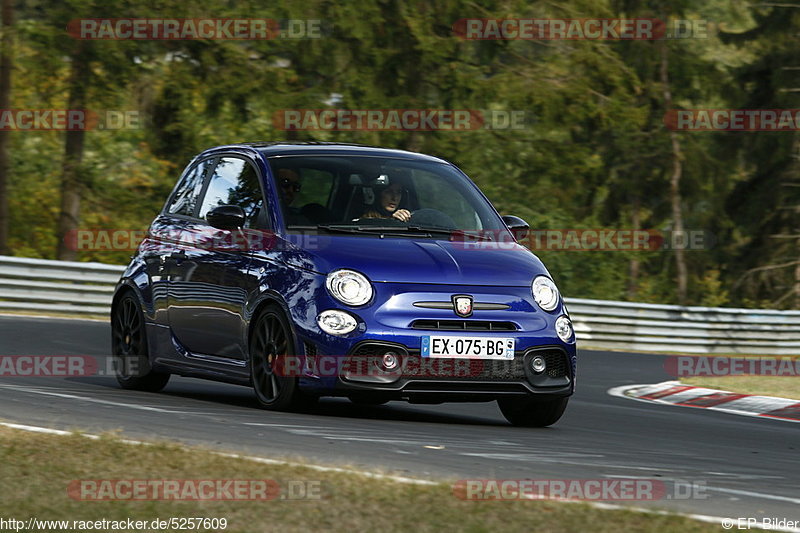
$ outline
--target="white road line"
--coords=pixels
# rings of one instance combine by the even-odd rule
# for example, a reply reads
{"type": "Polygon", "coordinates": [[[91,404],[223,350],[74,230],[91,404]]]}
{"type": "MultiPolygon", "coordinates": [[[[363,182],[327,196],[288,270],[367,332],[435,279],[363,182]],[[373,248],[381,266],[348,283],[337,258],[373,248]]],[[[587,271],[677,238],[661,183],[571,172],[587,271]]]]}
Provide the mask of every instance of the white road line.
{"type": "Polygon", "coordinates": [[[0,388],[5,389],[34,394],[57,397],[73,400],[120,407],[153,412],[157,412],[173,414],[195,414],[188,412],[141,405],[118,402],[93,398],[85,396],[46,391],[41,390],[2,384],[0,388]]]}
{"type": "Polygon", "coordinates": [[[110,323],[110,319],[99,319],[95,318],[73,317],[55,316],[43,315],[33,315],[27,314],[7,313],[0,313],[0,318],[27,318],[53,320],[65,320],[91,322],[98,322],[108,324],[110,323]]]}
{"type": "MultiPolygon", "coordinates": [[[[343,468],[292,462],[253,456],[249,456],[212,451],[213,454],[224,457],[235,458],[266,464],[289,466],[307,468],[318,471],[343,473],[408,484],[435,486],[445,484],[441,482],[411,478],[343,468]]],[[[598,509],[630,511],[639,513],[672,516],[681,516],[709,523],[721,524],[723,520],[729,520],[728,517],[675,512],[596,502],[556,500],[565,503],[584,503],[598,509]]],[[[73,433],[48,428],[10,423],[0,422],[0,426],[27,431],[60,435],[69,435],[73,433]]],[[[779,531],[791,533],[800,533],[800,529],[788,528],[768,528],[774,531],[779,531]]],[[[127,444],[138,445],[150,445],[146,442],[125,439],[119,441],[127,444]]],[[[98,440],[98,435],[80,434],[85,437],[98,440]]],[[[186,451],[194,451],[187,447],[186,451]]],[[[754,526],[760,528],[760,524],[754,526]]]]}
{"type": "Polygon", "coordinates": [[[292,462],[253,456],[245,456],[237,454],[218,452],[211,452],[219,456],[241,459],[266,464],[308,468],[317,471],[343,473],[357,475],[377,479],[388,480],[408,484],[435,486],[443,484],[442,482],[405,477],[344,468],[292,462]]]}
{"type": "Polygon", "coordinates": [[[795,498],[769,494],[752,491],[748,491],[735,489],[731,489],[709,486],[703,487],[708,490],[712,490],[718,492],[744,496],[749,496],[757,498],[779,501],[784,501],[796,504],[800,504],[800,498],[795,498]]]}
{"type": "MultiPolygon", "coordinates": [[[[357,475],[377,479],[389,480],[401,483],[434,486],[444,484],[435,481],[411,478],[344,468],[302,463],[222,452],[210,451],[208,452],[223,457],[240,459],[265,464],[307,468],[317,471],[343,473],[357,475]]],[[[0,422],[0,426],[2,426],[25,431],[63,436],[76,434],[73,432],[41,427],[4,422],[0,422]]],[[[127,439],[119,439],[119,442],[134,445],[151,445],[147,442],[127,439]]],[[[78,435],[95,440],[100,439],[100,436],[91,434],[77,433],[78,435]]],[[[184,447],[188,451],[192,451],[189,447],[184,447]]]]}
{"type": "Polygon", "coordinates": [[[0,425],[11,428],[25,431],[32,432],[65,436],[73,434],[73,432],[41,427],[35,426],[26,425],[10,423],[6,423],[2,422],[0,425]]]}
{"type": "Polygon", "coordinates": [[[474,453],[462,452],[458,455],[500,460],[513,461],[521,461],[533,463],[538,463],[564,465],[585,466],[594,467],[599,469],[606,468],[610,468],[631,470],[654,471],[673,472],[673,469],[667,469],[652,467],[631,466],[569,459],[569,457],[544,457],[543,454],[500,454],[474,453]]]}
{"type": "MultiPolygon", "coordinates": [[[[749,496],[757,498],[774,500],[779,501],[784,501],[797,504],[800,504],[800,499],[796,498],[751,491],[718,487],[707,485],[702,485],[703,490],[709,490],[717,492],[742,496],[749,496]]],[[[630,479],[652,479],[641,476],[630,476],[606,475],[605,477],[611,478],[630,479]]],[[[686,482],[686,478],[662,477],[658,481],[686,482]]]]}
{"type": "MultiPolygon", "coordinates": [[[[687,513],[672,513],[668,511],[654,510],[636,507],[629,507],[617,504],[613,504],[592,502],[591,505],[597,508],[607,510],[620,510],[662,515],[672,515],[679,514],[685,517],[704,522],[717,524],[721,526],[723,520],[729,521],[736,520],[735,518],[687,513]]],[[[764,527],[761,522],[750,525],[755,528],[773,531],[779,531],[789,533],[800,533],[800,528],[768,527],[764,527]]],[[[570,503],[581,503],[579,502],[567,502],[570,503]]]]}
{"type": "MultiPolygon", "coordinates": [[[[328,426],[317,426],[307,425],[242,422],[243,425],[259,427],[275,427],[296,435],[310,436],[328,440],[338,440],[358,442],[370,442],[378,444],[390,444],[410,446],[430,445],[431,441],[430,437],[420,433],[407,433],[395,438],[381,438],[359,429],[345,429],[328,426]]],[[[451,448],[467,447],[473,450],[483,449],[496,450],[500,447],[505,447],[509,446],[517,448],[525,447],[525,444],[502,441],[495,441],[494,445],[485,445],[460,437],[454,437],[453,439],[445,440],[444,444],[451,448]]],[[[600,458],[602,455],[593,455],[600,458]]]]}
{"type": "Polygon", "coordinates": [[[315,429],[326,429],[333,430],[336,429],[329,426],[317,426],[289,424],[260,423],[252,422],[242,422],[241,425],[254,426],[274,427],[285,428],[315,429]]]}

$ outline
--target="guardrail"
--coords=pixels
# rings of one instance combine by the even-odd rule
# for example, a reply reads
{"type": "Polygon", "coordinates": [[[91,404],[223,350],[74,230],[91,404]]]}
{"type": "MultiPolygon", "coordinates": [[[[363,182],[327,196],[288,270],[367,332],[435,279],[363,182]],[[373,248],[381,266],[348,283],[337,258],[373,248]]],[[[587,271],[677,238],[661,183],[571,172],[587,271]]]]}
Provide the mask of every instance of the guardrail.
{"type": "MultiPolygon", "coordinates": [[[[570,298],[567,303],[578,337],[580,346],[588,348],[707,354],[731,353],[777,355],[800,355],[800,311],[786,311],[726,308],[692,307],[570,298]]],[[[57,261],[0,256],[0,311],[31,311],[85,315],[108,315],[114,286],[125,268],[121,266],[95,263],[57,261]]]]}
{"type": "Polygon", "coordinates": [[[604,349],[707,354],[800,355],[800,311],[788,311],[665,305],[582,299],[567,299],[567,306],[574,323],[580,346],[604,349]]]}
{"type": "Polygon", "coordinates": [[[113,294],[113,288],[124,270],[123,266],[81,262],[71,262],[0,256],[0,310],[51,312],[82,315],[91,314],[108,314],[113,294]]]}

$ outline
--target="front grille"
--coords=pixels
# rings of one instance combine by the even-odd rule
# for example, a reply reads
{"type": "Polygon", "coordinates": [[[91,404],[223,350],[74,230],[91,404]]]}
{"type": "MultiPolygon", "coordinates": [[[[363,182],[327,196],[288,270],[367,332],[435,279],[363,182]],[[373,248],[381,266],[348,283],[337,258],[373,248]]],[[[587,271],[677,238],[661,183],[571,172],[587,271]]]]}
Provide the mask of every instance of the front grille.
{"type": "Polygon", "coordinates": [[[373,343],[368,342],[359,345],[349,354],[352,356],[358,356],[362,357],[369,356],[380,356],[384,354],[388,351],[393,351],[397,353],[404,354],[406,350],[390,344],[373,343]]]}
{"type": "Polygon", "coordinates": [[[517,327],[514,323],[505,321],[487,321],[465,320],[445,320],[426,319],[422,320],[416,320],[410,325],[414,329],[454,331],[516,331],[517,327]]]}
{"type": "Polygon", "coordinates": [[[317,355],[317,351],[316,347],[317,346],[312,343],[306,342],[304,342],[305,352],[306,356],[313,357],[317,355]]]}
{"type": "Polygon", "coordinates": [[[522,381],[526,379],[523,357],[516,357],[512,360],[469,359],[459,358],[423,358],[418,355],[409,355],[404,364],[404,375],[410,379],[429,380],[488,381],[522,381]]]}
{"type": "Polygon", "coordinates": [[[439,393],[443,392],[448,393],[463,393],[468,396],[477,393],[524,393],[528,391],[522,383],[488,383],[484,382],[476,383],[464,382],[466,383],[450,382],[444,384],[440,382],[428,382],[415,380],[405,387],[404,391],[416,393],[434,392],[439,393]]]}
{"type": "Polygon", "coordinates": [[[519,354],[510,360],[462,358],[422,358],[417,350],[412,353],[398,345],[372,341],[359,344],[349,355],[360,371],[373,370],[371,366],[362,368],[359,361],[366,362],[370,365],[377,364],[379,358],[389,350],[402,355],[402,366],[400,372],[393,374],[397,379],[401,377],[416,382],[491,382],[520,383],[527,382],[537,386],[551,386],[557,384],[548,380],[570,378],[570,361],[565,351],[552,347],[527,350],[524,355],[519,354]],[[545,358],[546,368],[545,373],[536,375],[526,368],[532,358],[537,355],[545,358]]]}

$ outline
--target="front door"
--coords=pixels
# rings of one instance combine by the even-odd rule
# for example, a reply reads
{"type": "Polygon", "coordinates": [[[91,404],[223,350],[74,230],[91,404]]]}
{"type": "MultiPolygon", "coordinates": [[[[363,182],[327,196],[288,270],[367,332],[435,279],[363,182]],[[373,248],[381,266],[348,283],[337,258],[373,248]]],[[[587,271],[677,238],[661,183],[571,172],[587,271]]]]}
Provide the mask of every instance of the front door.
{"type": "Polygon", "coordinates": [[[206,222],[206,216],[211,209],[220,205],[235,205],[241,207],[247,216],[245,231],[258,228],[264,204],[259,176],[253,164],[239,156],[219,157],[206,185],[195,217],[184,225],[174,252],[169,285],[169,319],[173,334],[184,348],[195,355],[210,355],[243,360],[247,352],[247,326],[244,313],[248,298],[257,285],[257,280],[248,270],[252,258],[241,230],[222,230],[214,228],[206,222]]]}

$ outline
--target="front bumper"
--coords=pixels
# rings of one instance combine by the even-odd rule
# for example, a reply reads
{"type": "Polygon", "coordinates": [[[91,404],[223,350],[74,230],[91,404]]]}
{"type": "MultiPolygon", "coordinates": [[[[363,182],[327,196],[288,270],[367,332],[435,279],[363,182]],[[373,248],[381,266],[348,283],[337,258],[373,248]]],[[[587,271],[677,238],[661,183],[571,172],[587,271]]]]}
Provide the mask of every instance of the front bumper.
{"type": "Polygon", "coordinates": [[[437,403],[445,401],[489,401],[501,397],[530,395],[556,397],[572,395],[574,388],[574,359],[564,347],[554,345],[533,347],[516,352],[513,360],[426,358],[420,357],[420,351],[398,343],[375,340],[359,342],[346,356],[336,358],[336,362],[325,370],[326,362],[331,356],[317,354],[305,355],[307,373],[304,377],[305,388],[326,389],[325,395],[354,396],[360,395],[424,403],[437,403]],[[384,366],[382,356],[388,352],[396,354],[401,363],[396,368],[390,369],[384,366]],[[531,362],[537,356],[546,362],[543,372],[534,372],[531,362]]]}
{"type": "Polygon", "coordinates": [[[531,300],[529,289],[516,287],[485,287],[447,286],[403,286],[395,284],[376,284],[376,301],[381,303],[358,310],[346,309],[359,319],[359,328],[348,336],[334,336],[320,333],[317,327],[308,328],[301,340],[306,368],[299,384],[306,391],[321,395],[366,396],[429,402],[490,400],[507,396],[568,396],[574,392],[577,362],[575,342],[562,342],[555,333],[555,320],[567,311],[562,304],[550,314],[541,310],[531,300]],[[420,354],[422,337],[430,335],[515,338],[515,355],[513,360],[423,358],[420,354]],[[466,318],[460,318],[450,309],[431,307],[434,302],[449,303],[452,294],[469,294],[485,306],[466,318]],[[400,367],[390,371],[381,372],[380,358],[388,351],[396,353],[402,360],[400,367]],[[546,359],[546,370],[535,373],[530,362],[537,355],[546,359]]]}
{"type": "Polygon", "coordinates": [[[387,398],[424,402],[493,400],[498,397],[535,395],[540,396],[567,396],[573,392],[573,382],[568,353],[558,346],[541,346],[516,353],[513,360],[506,360],[421,358],[418,350],[403,350],[402,346],[365,342],[355,347],[337,383],[337,390],[348,395],[367,392],[378,393],[387,398]],[[402,354],[402,363],[396,372],[382,368],[380,355],[382,345],[402,354]],[[546,362],[545,371],[535,372],[532,368],[531,361],[538,356],[546,362]]]}

